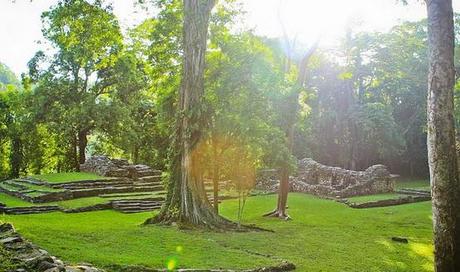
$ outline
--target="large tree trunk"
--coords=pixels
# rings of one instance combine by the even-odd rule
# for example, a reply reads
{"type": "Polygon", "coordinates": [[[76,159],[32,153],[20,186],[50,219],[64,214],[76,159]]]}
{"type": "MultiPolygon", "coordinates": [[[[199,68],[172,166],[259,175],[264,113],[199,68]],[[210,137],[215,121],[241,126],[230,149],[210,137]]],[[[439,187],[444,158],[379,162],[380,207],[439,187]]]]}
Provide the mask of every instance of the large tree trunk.
{"type": "Polygon", "coordinates": [[[183,75],[179,101],[180,111],[177,119],[176,134],[176,139],[173,146],[176,150],[172,161],[171,174],[166,202],[158,216],[149,220],[145,223],[178,223],[183,226],[196,226],[219,229],[223,227],[236,225],[218,215],[208,200],[206,195],[199,162],[199,152],[193,152],[202,139],[202,121],[201,108],[204,89],[204,75],[207,35],[210,13],[217,0],[184,0],[184,27],[183,31],[184,43],[184,60],[183,75]]]}
{"type": "Polygon", "coordinates": [[[453,92],[455,80],[454,57],[454,34],[452,0],[427,0],[428,22],[429,57],[428,96],[428,146],[429,162],[433,201],[433,214],[435,258],[435,270],[439,272],[448,272],[460,271],[460,188],[456,158],[455,141],[453,92]]]}

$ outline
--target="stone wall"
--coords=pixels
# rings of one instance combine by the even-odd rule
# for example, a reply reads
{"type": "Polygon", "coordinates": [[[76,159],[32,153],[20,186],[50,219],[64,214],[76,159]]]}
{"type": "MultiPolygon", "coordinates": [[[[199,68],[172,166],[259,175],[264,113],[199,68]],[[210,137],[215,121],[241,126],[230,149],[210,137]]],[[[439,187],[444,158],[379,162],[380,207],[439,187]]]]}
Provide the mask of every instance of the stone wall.
{"type": "MultiPolygon", "coordinates": [[[[391,176],[385,165],[375,165],[370,167],[364,171],[355,171],[347,170],[342,168],[323,165],[309,158],[306,158],[299,161],[298,166],[298,170],[295,175],[290,177],[290,190],[297,192],[305,192],[321,196],[330,197],[341,197],[339,198],[362,195],[391,192],[394,190],[394,181],[391,176]]],[[[263,188],[270,191],[276,191],[279,182],[270,171],[262,175],[259,175],[256,188],[261,189],[263,188]]]]}
{"type": "Polygon", "coordinates": [[[94,267],[89,264],[71,265],[67,264],[55,257],[51,255],[46,251],[38,247],[25,239],[17,233],[11,224],[6,223],[0,225],[0,246],[2,247],[11,254],[15,263],[18,268],[16,271],[52,272],[65,271],[94,272],[102,272],[104,271],[94,267]]]}
{"type": "Polygon", "coordinates": [[[84,172],[90,172],[95,173],[102,176],[119,177],[127,177],[129,173],[128,170],[121,167],[124,164],[128,165],[129,164],[127,160],[113,160],[105,156],[94,156],[87,159],[85,163],[80,165],[80,170],[84,172]]]}
{"type": "Polygon", "coordinates": [[[106,156],[101,155],[99,156],[94,156],[87,159],[85,163],[80,165],[80,170],[84,172],[90,172],[95,173],[102,176],[113,177],[126,177],[134,179],[141,177],[150,176],[161,175],[161,171],[151,169],[149,166],[138,164],[139,165],[130,164],[128,160],[122,159],[112,159],[106,156]]]}

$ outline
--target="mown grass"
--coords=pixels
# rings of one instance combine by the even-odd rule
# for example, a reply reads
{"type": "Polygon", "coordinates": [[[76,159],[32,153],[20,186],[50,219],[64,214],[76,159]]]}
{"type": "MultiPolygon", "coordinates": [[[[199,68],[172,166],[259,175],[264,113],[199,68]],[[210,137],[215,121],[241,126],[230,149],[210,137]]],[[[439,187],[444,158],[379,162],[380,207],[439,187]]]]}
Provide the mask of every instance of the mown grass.
{"type": "Polygon", "coordinates": [[[396,189],[412,188],[414,189],[425,190],[430,191],[430,181],[426,179],[413,179],[405,178],[401,178],[397,180],[395,188],[396,189]]]}
{"type": "Polygon", "coordinates": [[[395,193],[386,193],[384,194],[378,194],[374,195],[360,196],[348,198],[349,201],[355,203],[363,203],[367,202],[383,200],[388,199],[395,199],[400,197],[404,197],[404,195],[402,195],[395,193]]]}
{"type": "Polygon", "coordinates": [[[44,181],[52,183],[64,183],[76,181],[89,180],[98,180],[109,179],[109,178],[97,175],[98,174],[83,172],[68,172],[66,173],[54,173],[48,174],[36,175],[30,176],[33,178],[44,181]]]}
{"type": "MultiPolygon", "coordinates": [[[[139,226],[153,213],[123,214],[112,211],[106,211],[72,214],[57,213],[33,215],[3,216],[0,220],[13,222],[20,233],[64,260],[72,262],[88,262],[104,267],[114,264],[125,265],[142,265],[158,268],[165,268],[168,260],[176,259],[179,267],[194,268],[250,268],[278,263],[277,259],[268,258],[255,253],[270,254],[295,263],[299,271],[433,271],[431,207],[429,202],[373,209],[352,209],[340,203],[303,194],[293,193],[289,195],[289,213],[294,220],[282,221],[272,218],[265,218],[261,215],[276,206],[276,195],[259,196],[249,198],[245,212],[245,223],[254,223],[261,227],[273,230],[275,232],[222,233],[178,230],[174,227],[154,226],[139,226]],[[391,242],[391,236],[403,236],[409,239],[409,244],[391,242]],[[254,253],[249,255],[244,249],[254,253]]],[[[227,200],[220,205],[222,214],[232,219],[236,217],[238,204],[237,200],[227,200]]]]}
{"type": "Polygon", "coordinates": [[[6,206],[11,207],[20,207],[33,206],[37,204],[35,204],[28,202],[16,197],[14,197],[4,193],[0,193],[0,202],[5,204],[6,206]]]}

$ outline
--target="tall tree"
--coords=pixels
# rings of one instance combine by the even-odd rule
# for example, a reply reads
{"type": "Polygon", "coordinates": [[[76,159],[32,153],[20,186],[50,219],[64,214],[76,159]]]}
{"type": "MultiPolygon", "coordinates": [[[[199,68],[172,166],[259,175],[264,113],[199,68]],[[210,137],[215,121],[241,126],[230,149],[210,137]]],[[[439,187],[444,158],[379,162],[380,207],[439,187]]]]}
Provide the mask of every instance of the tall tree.
{"type": "MultiPolygon", "coordinates": [[[[290,92],[287,96],[284,102],[283,110],[284,120],[283,119],[285,134],[285,140],[287,148],[290,154],[293,154],[293,149],[296,124],[298,120],[299,110],[299,100],[301,91],[305,88],[307,78],[308,64],[311,57],[317,47],[317,42],[316,42],[302,57],[298,65],[298,69],[295,83],[290,92]]],[[[288,161],[284,161],[282,164],[279,172],[280,178],[277,206],[272,212],[264,214],[264,216],[268,216],[277,217],[283,219],[290,219],[286,211],[289,188],[289,177],[291,170],[291,165],[288,161]]],[[[286,66],[286,74],[289,74],[291,67],[290,53],[287,57],[286,66]]]]}
{"type": "Polygon", "coordinates": [[[110,107],[110,94],[113,93],[117,78],[113,74],[122,55],[123,47],[121,31],[111,6],[105,6],[101,0],[97,0],[92,3],[82,0],[62,0],[50,10],[42,14],[43,26],[42,32],[45,38],[50,41],[56,51],[52,58],[39,51],[29,63],[31,78],[38,83],[36,94],[45,96],[38,100],[45,102],[43,115],[48,122],[60,124],[54,128],[66,138],[69,156],[74,168],[78,169],[80,164],[85,162],[85,153],[88,142],[87,138],[93,130],[106,120],[104,115],[110,107]]]}
{"type": "Polygon", "coordinates": [[[174,222],[184,225],[201,226],[209,228],[219,228],[234,224],[218,215],[207,199],[200,169],[198,164],[200,160],[197,148],[202,139],[204,111],[202,107],[203,103],[205,58],[209,20],[211,11],[217,0],[184,0],[183,5],[184,14],[183,37],[183,71],[182,82],[179,95],[179,110],[177,119],[175,139],[173,143],[174,154],[172,163],[167,198],[161,212],[154,218],[150,219],[145,223],[164,223],[169,224],[174,222]]]}
{"type": "Polygon", "coordinates": [[[428,124],[428,146],[430,175],[433,200],[434,241],[435,253],[435,271],[442,272],[449,272],[460,271],[460,184],[455,146],[454,110],[453,95],[455,80],[454,53],[454,28],[452,0],[426,0],[428,16],[429,68],[428,83],[428,102],[427,106],[428,124]]]}

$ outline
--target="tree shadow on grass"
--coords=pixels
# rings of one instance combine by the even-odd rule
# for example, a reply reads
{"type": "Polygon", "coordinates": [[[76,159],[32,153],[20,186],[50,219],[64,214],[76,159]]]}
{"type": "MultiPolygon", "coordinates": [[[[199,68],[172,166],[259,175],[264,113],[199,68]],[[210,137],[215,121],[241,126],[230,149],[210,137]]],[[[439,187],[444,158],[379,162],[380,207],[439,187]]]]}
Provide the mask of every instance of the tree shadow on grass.
{"type": "Polygon", "coordinates": [[[393,241],[389,238],[376,241],[376,243],[380,245],[383,250],[380,258],[382,258],[382,268],[386,271],[406,271],[429,272],[434,270],[433,263],[434,265],[433,246],[429,243],[425,243],[409,238],[409,242],[406,244],[393,241]],[[402,258],[405,261],[401,261],[402,258]]]}

